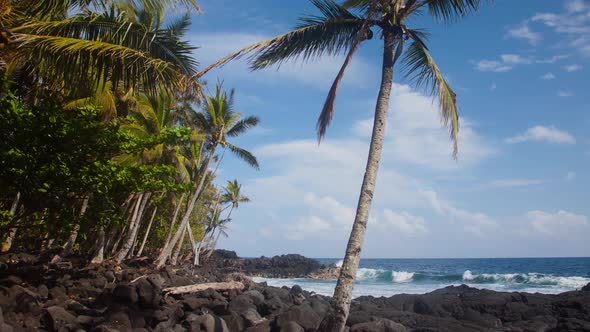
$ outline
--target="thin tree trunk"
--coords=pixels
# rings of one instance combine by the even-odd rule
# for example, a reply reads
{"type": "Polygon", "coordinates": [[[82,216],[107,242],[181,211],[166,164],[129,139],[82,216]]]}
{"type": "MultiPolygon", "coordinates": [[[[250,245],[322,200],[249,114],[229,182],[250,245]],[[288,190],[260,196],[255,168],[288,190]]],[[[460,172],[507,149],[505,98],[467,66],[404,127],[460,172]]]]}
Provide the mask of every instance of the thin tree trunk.
{"type": "Polygon", "coordinates": [[[345,327],[351,304],[353,287],[358,267],[367,224],[378,172],[385,132],[387,114],[393,78],[393,37],[392,33],[386,33],[384,40],[384,49],[382,71],[382,80],[376,105],[373,129],[368,158],[354,222],[350,236],[341,270],[332,300],[332,309],[321,324],[319,330],[324,331],[342,331],[345,327]]]}
{"type": "Polygon", "coordinates": [[[144,200],[145,193],[142,193],[138,196],[134,211],[133,216],[129,225],[129,230],[128,234],[127,239],[123,244],[121,248],[113,258],[116,263],[120,264],[127,255],[133,243],[135,236],[135,232],[137,231],[138,227],[137,227],[140,210],[144,207],[147,200],[144,200]]]}
{"type": "Polygon", "coordinates": [[[172,239],[168,245],[163,248],[159,256],[156,261],[156,267],[161,268],[165,263],[168,258],[171,255],[172,249],[179,240],[186,228],[190,218],[195,206],[195,204],[201,193],[203,189],[207,175],[208,170],[211,162],[214,156],[215,150],[215,145],[211,151],[204,168],[203,169],[203,173],[200,181],[197,187],[184,215],[179,228],[172,239]]]}
{"type": "Polygon", "coordinates": [[[189,236],[189,240],[191,245],[191,249],[192,253],[196,256],[198,253],[196,247],[196,243],[194,239],[192,229],[189,222],[189,224],[187,224],[187,231],[189,236]]]}
{"type": "MultiPolygon", "coordinates": [[[[135,214],[134,212],[130,212],[127,218],[127,221],[118,236],[111,249],[110,254],[110,255],[114,255],[117,251],[119,244],[122,240],[125,234],[126,229],[127,229],[132,221],[133,217],[135,214]]],[[[139,204],[138,203],[139,199],[135,199],[131,205],[130,211],[135,211],[137,208],[139,204]]],[[[137,193],[133,194],[134,198],[138,197],[143,194],[141,193],[137,193]]]]}
{"type": "Polygon", "coordinates": [[[96,252],[94,256],[91,260],[91,263],[98,264],[102,263],[104,259],[105,237],[105,232],[104,225],[101,225],[100,227],[96,248],[96,252]]]}
{"type": "Polygon", "coordinates": [[[146,231],[140,247],[136,255],[137,256],[141,256],[142,253],[151,229],[152,224],[157,212],[158,208],[159,207],[155,206],[151,217],[146,231]]]}
{"type": "Polygon", "coordinates": [[[135,232],[131,248],[128,253],[126,257],[130,258],[131,257],[132,257],[135,250],[135,248],[138,243],[138,239],[137,239],[142,220],[146,210],[147,210],[150,204],[150,200],[152,193],[147,193],[147,194],[144,198],[144,203],[143,203],[137,220],[135,232]]]}
{"type": "Polygon", "coordinates": [[[178,257],[182,248],[184,242],[186,237],[187,229],[185,228],[181,239],[177,244],[171,257],[171,265],[176,265],[177,263],[178,257]]]}
{"type": "MultiPolygon", "coordinates": [[[[16,235],[17,229],[18,228],[14,227],[12,228],[11,228],[8,235],[6,239],[3,243],[2,245],[1,252],[5,252],[9,251],[12,246],[12,242],[13,242],[16,235]]],[[[21,194],[22,193],[18,192],[17,193],[14,200],[10,210],[10,216],[13,217],[16,215],[20,201],[21,194]]]]}
{"type": "MultiPolygon", "coordinates": [[[[64,245],[62,250],[59,255],[54,256],[51,261],[53,263],[60,261],[63,258],[69,256],[72,252],[73,247],[76,241],[77,237],[80,227],[80,221],[78,221],[71,232],[67,241],[64,245]]],[[[83,200],[79,215],[79,218],[81,218],[85,215],[88,205],[90,197],[89,195],[86,195],[83,200]]]]}
{"type": "Polygon", "coordinates": [[[169,243],[172,237],[173,232],[175,223],[176,223],[179,212],[182,206],[182,202],[183,202],[186,195],[186,193],[182,193],[182,194],[177,204],[170,226],[163,248],[165,248],[169,243]]]}

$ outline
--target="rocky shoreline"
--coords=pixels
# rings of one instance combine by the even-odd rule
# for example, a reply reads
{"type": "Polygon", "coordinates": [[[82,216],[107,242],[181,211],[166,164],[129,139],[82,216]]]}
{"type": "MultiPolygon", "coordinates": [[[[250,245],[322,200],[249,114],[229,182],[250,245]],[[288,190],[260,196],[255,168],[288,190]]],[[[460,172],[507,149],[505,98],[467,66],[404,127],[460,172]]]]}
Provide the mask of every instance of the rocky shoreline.
{"type": "MultiPolygon", "coordinates": [[[[278,288],[252,282],[246,275],[291,278],[313,275],[326,277],[335,270],[299,255],[276,256],[272,258],[243,259],[229,251],[217,251],[205,267],[195,269],[189,266],[167,267],[158,271],[152,268],[149,259],[142,258],[130,260],[119,266],[108,262],[87,266],[75,258],[55,264],[49,263],[51,252],[41,255],[11,254],[0,256],[0,331],[222,331],[315,331],[329,308],[329,298],[302,290],[299,286],[278,288]]],[[[424,295],[398,295],[387,298],[361,297],[354,300],[347,326],[353,331],[590,331],[590,284],[581,290],[554,295],[518,293],[505,293],[476,289],[465,286],[443,288],[424,295]]]]}

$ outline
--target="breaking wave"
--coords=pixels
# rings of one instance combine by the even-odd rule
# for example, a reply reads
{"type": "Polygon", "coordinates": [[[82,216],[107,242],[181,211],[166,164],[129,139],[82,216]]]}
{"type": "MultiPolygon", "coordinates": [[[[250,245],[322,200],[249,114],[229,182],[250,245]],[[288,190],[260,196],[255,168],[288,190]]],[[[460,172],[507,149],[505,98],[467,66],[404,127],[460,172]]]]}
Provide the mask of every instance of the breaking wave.
{"type": "Polygon", "coordinates": [[[555,286],[574,289],[582,287],[590,282],[590,277],[571,276],[567,277],[536,273],[489,274],[485,273],[477,274],[467,269],[462,275],[454,274],[444,274],[429,272],[420,272],[394,271],[382,269],[359,268],[357,272],[357,281],[364,282],[403,283],[446,283],[457,284],[461,283],[472,284],[483,284],[535,286],[555,286]]]}

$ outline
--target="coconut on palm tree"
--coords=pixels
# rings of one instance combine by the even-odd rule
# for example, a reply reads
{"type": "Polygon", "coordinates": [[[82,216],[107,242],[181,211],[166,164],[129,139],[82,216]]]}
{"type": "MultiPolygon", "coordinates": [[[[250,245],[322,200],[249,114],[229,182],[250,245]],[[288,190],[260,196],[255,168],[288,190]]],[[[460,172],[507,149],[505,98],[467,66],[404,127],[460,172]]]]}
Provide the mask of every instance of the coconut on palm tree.
{"type": "Polygon", "coordinates": [[[228,93],[224,91],[220,83],[216,88],[214,95],[206,97],[201,103],[201,112],[193,113],[192,121],[196,124],[202,134],[206,136],[203,148],[207,156],[202,165],[199,179],[193,191],[185,213],[176,232],[169,243],[165,245],[156,261],[156,267],[162,267],[170,256],[174,247],[184,234],[197,201],[205,187],[206,181],[210,179],[209,168],[216,157],[216,152],[220,145],[223,150],[229,149],[236,156],[256,169],[260,167],[255,156],[248,151],[228,141],[228,139],[234,138],[246,132],[257,125],[259,120],[256,116],[250,116],[242,118],[242,114],[234,110],[234,91],[232,90],[228,93]]]}
{"type": "Polygon", "coordinates": [[[307,60],[325,55],[346,54],[344,62],[331,87],[317,123],[318,139],[324,136],[333,116],[338,88],[347,67],[361,44],[373,39],[381,40],[383,50],[381,83],[375,109],[373,129],[366,168],[360,193],[355,218],[332,302],[332,311],[321,324],[320,331],[342,331],[345,325],[352,297],[352,290],[359,262],[379,167],[384,138],[386,120],[393,80],[394,65],[399,63],[406,77],[413,78],[417,86],[426,86],[437,99],[443,123],[449,127],[450,136],[454,143],[453,156],[457,155],[458,145],[459,119],[456,95],[443,76],[426,46],[427,34],[406,24],[413,18],[427,12],[439,20],[448,21],[479,9],[481,0],[345,0],[342,5],[330,0],[311,0],[321,14],[302,18],[295,30],[244,48],[222,59],[198,73],[203,76],[210,69],[247,54],[252,54],[250,60],[253,69],[260,69],[300,57],[307,60]]]}

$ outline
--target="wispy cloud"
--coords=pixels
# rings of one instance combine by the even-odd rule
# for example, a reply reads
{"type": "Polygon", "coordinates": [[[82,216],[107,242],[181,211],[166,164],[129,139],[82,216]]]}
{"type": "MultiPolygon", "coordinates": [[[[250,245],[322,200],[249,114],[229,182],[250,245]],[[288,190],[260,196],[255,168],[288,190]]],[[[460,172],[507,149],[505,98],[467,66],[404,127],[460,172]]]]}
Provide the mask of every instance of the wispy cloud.
{"type": "Polygon", "coordinates": [[[479,71],[488,72],[506,72],[512,70],[512,66],[506,64],[500,61],[492,60],[479,60],[481,61],[471,62],[475,64],[475,69],[479,71]]]}
{"type": "Polygon", "coordinates": [[[536,185],[543,184],[547,182],[547,180],[535,179],[503,179],[499,180],[495,180],[490,182],[487,187],[490,188],[504,188],[525,187],[536,185]]]}
{"type": "Polygon", "coordinates": [[[530,44],[534,46],[540,43],[542,39],[542,34],[532,31],[528,24],[525,22],[520,25],[513,28],[509,29],[506,36],[510,38],[520,39],[524,39],[530,44]]]}
{"type": "Polygon", "coordinates": [[[582,69],[582,66],[581,66],[577,64],[571,64],[573,65],[568,65],[563,68],[568,72],[574,72],[578,71],[582,69]]]}
{"type": "Polygon", "coordinates": [[[523,133],[507,139],[506,142],[512,144],[525,142],[530,141],[540,141],[558,144],[575,144],[576,140],[571,134],[565,131],[560,130],[553,126],[536,126],[528,129],[523,133]]]}
{"type": "Polygon", "coordinates": [[[567,91],[561,90],[557,92],[557,94],[559,97],[566,98],[574,96],[574,93],[570,91],[567,91]]]}
{"type": "Polygon", "coordinates": [[[532,56],[525,56],[517,54],[501,54],[498,60],[491,60],[487,59],[476,61],[471,61],[471,63],[475,65],[475,70],[486,72],[506,72],[511,70],[515,67],[521,65],[546,64],[552,64],[569,57],[569,55],[556,55],[546,58],[540,58],[532,56]]]}
{"type": "Polygon", "coordinates": [[[572,227],[588,226],[588,217],[572,213],[572,212],[561,210],[555,213],[553,213],[537,210],[526,213],[525,218],[533,230],[549,235],[556,235],[560,233],[571,231],[572,227]]]}
{"type": "Polygon", "coordinates": [[[552,80],[556,78],[556,76],[552,73],[547,73],[540,77],[544,80],[552,80]]]}
{"type": "Polygon", "coordinates": [[[577,50],[586,56],[590,56],[590,26],[590,2],[583,0],[572,0],[564,2],[564,11],[560,13],[538,13],[529,20],[525,21],[523,24],[528,26],[529,23],[540,23],[551,29],[555,32],[563,35],[569,46],[577,50]]]}

